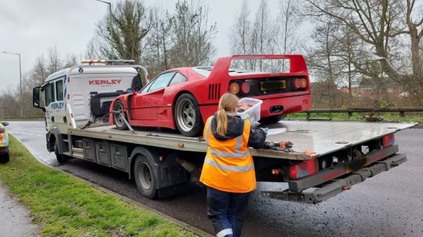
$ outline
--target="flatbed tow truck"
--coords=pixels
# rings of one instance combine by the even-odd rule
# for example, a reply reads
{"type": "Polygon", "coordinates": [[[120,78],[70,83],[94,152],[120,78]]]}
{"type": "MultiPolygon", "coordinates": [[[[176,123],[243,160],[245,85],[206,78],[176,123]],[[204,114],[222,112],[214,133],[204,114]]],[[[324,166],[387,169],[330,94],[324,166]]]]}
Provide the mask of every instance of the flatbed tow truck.
{"type": "MultiPolygon", "coordinates": [[[[282,141],[289,141],[294,144],[291,149],[283,148],[251,149],[255,162],[257,177],[257,181],[288,182],[289,189],[278,192],[261,192],[264,196],[283,200],[310,203],[318,203],[336,195],[367,179],[401,164],[407,160],[405,153],[400,155],[398,145],[394,144],[394,132],[415,126],[409,123],[389,123],[318,121],[291,121],[285,120],[271,126],[266,142],[276,144],[282,141]],[[295,179],[295,171],[304,178],[295,179]]],[[[203,139],[190,137],[170,132],[117,130],[113,125],[108,125],[79,129],[69,129],[69,138],[95,144],[98,149],[100,143],[106,148],[102,156],[101,148],[95,156],[93,151],[89,156],[89,149],[71,147],[72,151],[64,152],[63,155],[92,161],[128,172],[129,177],[135,177],[141,193],[148,193],[145,189],[153,188],[167,190],[175,185],[197,179],[207,146],[203,139]],[[149,174],[138,174],[134,172],[134,161],[140,155],[148,160],[149,169],[135,171],[149,174]],[[119,147],[126,151],[128,147],[133,147],[131,154],[125,153],[121,159],[115,155],[119,147]],[[188,176],[181,167],[191,172],[188,176]],[[112,150],[112,158],[107,150],[112,150]],[[170,184],[166,187],[160,184],[170,184]]]]}
{"type": "MultiPolygon", "coordinates": [[[[123,65],[82,65],[63,70],[48,77],[42,86],[34,88],[33,106],[44,110],[46,117],[46,144],[48,151],[55,153],[59,163],[65,163],[71,158],[81,159],[119,170],[128,174],[128,179],[134,179],[140,193],[149,198],[158,198],[174,194],[179,186],[191,182],[197,182],[204,159],[207,146],[202,137],[187,137],[172,131],[151,128],[142,130],[118,130],[104,119],[107,115],[111,100],[123,92],[120,88],[132,88],[139,83],[139,73],[145,69],[140,66],[123,65]]],[[[251,149],[255,165],[257,181],[275,182],[275,186],[283,183],[288,184],[288,188],[278,191],[261,191],[265,197],[283,200],[315,204],[328,199],[367,179],[401,164],[407,160],[406,155],[399,152],[399,146],[395,144],[394,133],[417,125],[410,123],[312,121],[295,121],[283,120],[270,126],[265,149],[251,149]]],[[[263,126],[255,122],[252,126],[263,126]]]]}

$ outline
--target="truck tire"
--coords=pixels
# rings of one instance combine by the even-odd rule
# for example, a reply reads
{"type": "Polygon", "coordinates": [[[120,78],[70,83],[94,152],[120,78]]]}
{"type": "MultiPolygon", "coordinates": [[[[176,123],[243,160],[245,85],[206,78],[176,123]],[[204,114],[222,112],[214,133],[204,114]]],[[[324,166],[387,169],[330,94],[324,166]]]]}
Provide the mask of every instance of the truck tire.
{"type": "Polygon", "coordinates": [[[59,144],[55,143],[54,148],[54,152],[56,156],[56,158],[59,164],[63,164],[67,162],[68,160],[68,158],[64,155],[59,153],[59,150],[58,145],[59,144]]]}
{"type": "Polygon", "coordinates": [[[127,124],[124,121],[121,117],[120,114],[123,113],[123,115],[127,121],[127,119],[126,114],[123,112],[124,106],[123,102],[121,100],[117,100],[114,104],[113,109],[113,111],[120,112],[122,113],[113,113],[114,123],[119,130],[127,130],[128,128],[127,124]]]}
{"type": "Polygon", "coordinates": [[[179,96],[176,102],[174,110],[174,118],[176,126],[181,134],[187,136],[192,137],[200,135],[203,129],[203,123],[201,115],[198,104],[195,98],[190,94],[186,93],[179,96]]]}
{"type": "Polygon", "coordinates": [[[158,169],[146,156],[139,154],[136,158],[134,165],[134,177],[137,187],[139,191],[142,195],[151,199],[156,199],[158,195],[157,194],[158,180],[156,180],[158,169]]]}

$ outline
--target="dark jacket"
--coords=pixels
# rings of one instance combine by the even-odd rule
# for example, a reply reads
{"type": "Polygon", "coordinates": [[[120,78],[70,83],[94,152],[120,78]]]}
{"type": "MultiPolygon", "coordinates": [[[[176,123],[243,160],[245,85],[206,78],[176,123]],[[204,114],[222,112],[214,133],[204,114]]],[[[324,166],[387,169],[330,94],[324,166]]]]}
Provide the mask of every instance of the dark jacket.
{"type": "MultiPolygon", "coordinates": [[[[227,133],[223,136],[218,135],[216,130],[217,128],[216,115],[215,115],[212,120],[211,124],[213,135],[216,139],[221,140],[225,140],[233,138],[238,136],[242,134],[243,133],[244,125],[244,120],[242,119],[238,116],[228,116],[228,124],[227,133]]],[[[251,128],[250,130],[250,134],[248,142],[248,146],[255,148],[262,148],[266,139],[266,133],[261,129],[257,129],[251,128]]]]}

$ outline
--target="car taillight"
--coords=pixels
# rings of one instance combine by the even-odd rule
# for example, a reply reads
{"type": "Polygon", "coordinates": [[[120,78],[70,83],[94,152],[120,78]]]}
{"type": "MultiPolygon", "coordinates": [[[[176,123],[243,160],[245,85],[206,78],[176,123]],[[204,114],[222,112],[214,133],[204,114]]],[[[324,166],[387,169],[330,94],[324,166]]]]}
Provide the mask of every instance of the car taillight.
{"type": "Polygon", "coordinates": [[[305,78],[295,78],[292,83],[293,83],[292,85],[294,89],[302,89],[307,87],[307,79],[305,78]]]}
{"type": "Polygon", "coordinates": [[[289,166],[289,167],[288,171],[290,179],[294,180],[298,179],[317,173],[319,168],[318,161],[317,159],[313,159],[305,161],[289,166]]]}
{"type": "Polygon", "coordinates": [[[240,88],[238,84],[239,83],[234,82],[230,84],[229,87],[229,92],[234,93],[232,94],[237,94],[239,92],[240,88]]]}
{"type": "Polygon", "coordinates": [[[301,78],[300,80],[301,88],[306,88],[307,86],[307,82],[306,78],[301,78]]]}
{"type": "Polygon", "coordinates": [[[294,89],[299,89],[300,87],[300,79],[296,78],[295,80],[294,78],[292,85],[294,89]]]}
{"type": "Polygon", "coordinates": [[[390,146],[394,144],[395,142],[395,138],[394,134],[387,134],[389,135],[385,135],[383,138],[383,148],[389,147],[390,146]]]}
{"type": "Polygon", "coordinates": [[[243,82],[241,85],[241,92],[244,94],[248,94],[250,91],[251,87],[249,83],[247,82],[243,82]]]}

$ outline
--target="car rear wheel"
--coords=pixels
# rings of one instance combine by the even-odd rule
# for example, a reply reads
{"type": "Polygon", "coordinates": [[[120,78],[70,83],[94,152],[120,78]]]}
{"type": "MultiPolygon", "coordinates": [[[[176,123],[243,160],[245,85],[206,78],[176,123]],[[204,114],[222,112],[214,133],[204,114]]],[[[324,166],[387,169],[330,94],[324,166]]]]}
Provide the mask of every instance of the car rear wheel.
{"type": "Polygon", "coordinates": [[[124,105],[122,101],[121,100],[117,100],[114,104],[113,108],[114,114],[113,112],[114,123],[118,129],[123,130],[129,129],[128,128],[128,127],[124,120],[125,119],[127,120],[126,114],[122,111],[124,111],[124,105]],[[123,115],[123,119],[122,117],[123,115]]]}
{"type": "Polygon", "coordinates": [[[198,104],[195,98],[191,94],[185,93],[178,97],[175,105],[174,112],[174,117],[176,126],[180,132],[182,134],[186,136],[192,137],[200,135],[203,128],[203,123],[201,115],[198,104]]]}
{"type": "Polygon", "coordinates": [[[286,117],[286,115],[277,115],[279,116],[274,116],[263,118],[259,120],[259,123],[264,124],[271,124],[278,123],[278,122],[286,117]]]}

